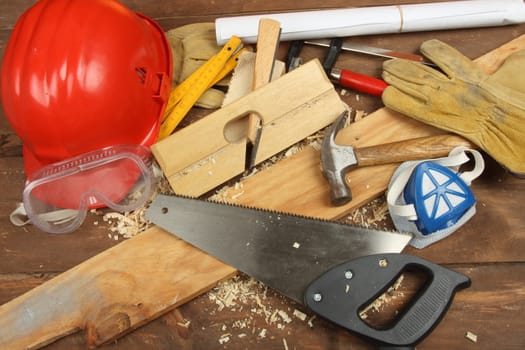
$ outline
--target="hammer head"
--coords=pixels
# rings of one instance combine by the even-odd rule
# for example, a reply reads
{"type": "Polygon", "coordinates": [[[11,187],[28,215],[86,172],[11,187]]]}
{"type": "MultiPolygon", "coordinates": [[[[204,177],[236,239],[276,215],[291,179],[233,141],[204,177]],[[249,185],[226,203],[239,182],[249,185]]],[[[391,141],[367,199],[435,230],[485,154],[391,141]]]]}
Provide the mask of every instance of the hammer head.
{"type": "MultiPolygon", "coordinates": [[[[352,197],[350,189],[345,180],[345,173],[352,167],[357,167],[357,160],[352,146],[346,145],[340,145],[336,144],[335,139],[338,132],[345,124],[348,115],[348,111],[344,111],[333,124],[326,135],[323,140],[321,152],[321,161],[323,174],[330,184],[331,192],[331,201],[333,205],[338,206],[343,205],[351,201],[352,197]]],[[[355,111],[351,110],[352,116],[355,115],[355,111]]]]}

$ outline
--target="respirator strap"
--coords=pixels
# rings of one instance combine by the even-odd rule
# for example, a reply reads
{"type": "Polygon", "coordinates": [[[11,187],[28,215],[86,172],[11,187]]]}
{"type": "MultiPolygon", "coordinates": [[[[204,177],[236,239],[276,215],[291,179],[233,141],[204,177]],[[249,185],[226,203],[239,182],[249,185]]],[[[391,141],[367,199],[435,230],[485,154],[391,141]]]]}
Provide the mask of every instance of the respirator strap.
{"type": "Polygon", "coordinates": [[[417,224],[420,219],[417,213],[420,208],[416,210],[416,206],[412,203],[407,203],[404,192],[410,181],[413,174],[422,163],[429,162],[452,171],[458,179],[462,181],[467,186],[483,172],[484,166],[484,161],[480,152],[462,147],[456,147],[451,151],[447,157],[420,161],[411,161],[402,163],[395,172],[390,182],[387,198],[390,214],[395,225],[398,230],[412,233],[413,235],[410,245],[416,248],[421,249],[448,236],[452,233],[459,227],[465,224],[476,212],[475,205],[472,205],[453,225],[425,234],[420,231],[417,224]],[[466,163],[470,160],[468,154],[470,154],[474,161],[474,167],[470,170],[459,173],[460,166],[466,163]]]}

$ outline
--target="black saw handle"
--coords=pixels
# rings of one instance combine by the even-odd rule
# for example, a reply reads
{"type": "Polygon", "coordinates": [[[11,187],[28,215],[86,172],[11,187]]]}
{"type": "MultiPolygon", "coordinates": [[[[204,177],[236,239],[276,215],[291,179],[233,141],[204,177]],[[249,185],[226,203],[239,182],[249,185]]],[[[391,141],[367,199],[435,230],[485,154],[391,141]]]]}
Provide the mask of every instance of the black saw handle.
{"type": "Polygon", "coordinates": [[[305,304],[317,314],[347,329],[379,342],[381,349],[411,349],[424,338],[439,322],[446,312],[457,290],[470,286],[470,279],[466,276],[415,256],[403,254],[381,254],[367,256],[355,259],[332,268],[310,284],[305,293],[305,304]],[[359,312],[376,299],[390,287],[404,271],[420,271],[425,273],[428,278],[426,283],[405,309],[392,326],[383,329],[373,328],[360,318],[359,312]]]}

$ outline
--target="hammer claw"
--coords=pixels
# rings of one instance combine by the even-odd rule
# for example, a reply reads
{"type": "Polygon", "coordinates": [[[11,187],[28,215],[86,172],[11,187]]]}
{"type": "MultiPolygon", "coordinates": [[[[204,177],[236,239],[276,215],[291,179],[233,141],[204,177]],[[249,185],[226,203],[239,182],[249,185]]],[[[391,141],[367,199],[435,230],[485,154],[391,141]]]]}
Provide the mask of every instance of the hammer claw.
{"type": "MultiPolygon", "coordinates": [[[[348,111],[345,111],[339,116],[323,139],[321,155],[321,159],[323,174],[330,184],[331,192],[331,200],[332,204],[338,206],[343,205],[351,201],[352,197],[350,189],[345,180],[345,174],[349,167],[357,164],[352,146],[338,145],[335,141],[337,134],[344,126],[348,116],[348,111]]],[[[351,115],[355,115],[355,111],[351,110],[351,115]]]]}
{"type": "Polygon", "coordinates": [[[335,139],[339,131],[345,126],[347,119],[355,117],[355,110],[351,109],[350,112],[351,116],[348,116],[349,111],[345,110],[337,119],[329,132],[331,141],[335,146],[335,139]]]}

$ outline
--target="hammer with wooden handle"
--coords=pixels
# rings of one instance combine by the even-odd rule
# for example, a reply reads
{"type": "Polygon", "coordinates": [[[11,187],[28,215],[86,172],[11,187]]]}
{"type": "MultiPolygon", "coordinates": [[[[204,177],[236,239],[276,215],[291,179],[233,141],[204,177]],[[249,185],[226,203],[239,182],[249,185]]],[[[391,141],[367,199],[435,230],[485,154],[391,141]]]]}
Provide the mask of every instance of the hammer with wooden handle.
{"type": "Polygon", "coordinates": [[[338,206],[348,203],[352,198],[351,191],[345,180],[346,172],[357,167],[395,163],[411,160],[426,159],[446,156],[456,146],[475,147],[470,142],[458,136],[450,134],[428,137],[424,137],[366,147],[360,148],[355,148],[349,145],[339,145],[334,141],[338,132],[343,128],[348,112],[344,111],[334,123],[323,140],[321,154],[322,171],[331,188],[331,201],[333,205],[338,206]]]}

